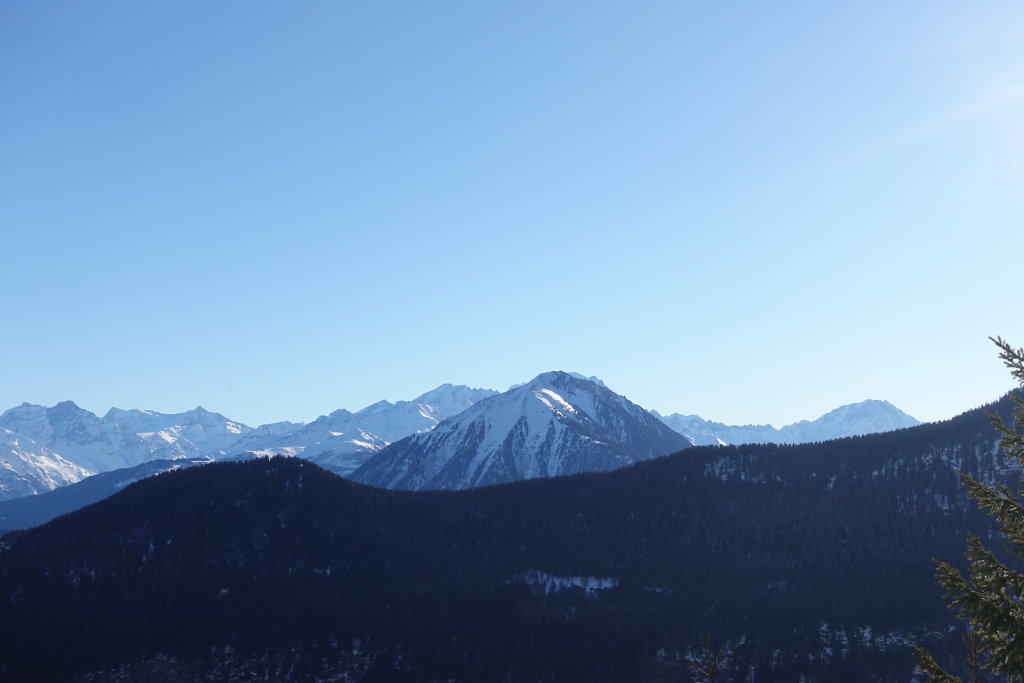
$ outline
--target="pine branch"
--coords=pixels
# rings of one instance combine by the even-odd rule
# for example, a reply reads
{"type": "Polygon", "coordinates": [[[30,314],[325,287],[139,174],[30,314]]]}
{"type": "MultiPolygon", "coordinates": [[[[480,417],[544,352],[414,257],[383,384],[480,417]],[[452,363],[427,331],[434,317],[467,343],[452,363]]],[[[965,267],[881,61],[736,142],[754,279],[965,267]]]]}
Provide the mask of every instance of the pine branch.
{"type": "Polygon", "coordinates": [[[999,357],[1010,370],[1012,375],[1016,378],[1021,385],[1024,386],[1024,348],[1020,348],[1014,349],[1008,342],[999,336],[989,338],[1000,350],[999,357]]]}
{"type": "MultiPolygon", "coordinates": [[[[968,651],[967,667],[974,683],[980,680],[982,669],[1005,675],[1010,681],[1020,681],[1024,672],[1024,574],[1007,566],[973,534],[968,539],[968,578],[948,563],[937,561],[937,580],[945,590],[950,607],[959,611],[957,616],[970,621],[969,634],[964,640],[968,651]]],[[[1017,557],[1024,559],[1024,503],[1005,486],[987,486],[961,471],[962,481],[970,496],[1001,525],[1002,534],[1017,557]]],[[[1018,393],[1010,393],[1013,404],[1013,424],[995,413],[989,417],[1001,437],[1000,447],[1008,456],[1024,466],[1024,436],[1017,428],[1024,423],[1024,399],[1018,393]]],[[[1024,388],[1024,349],[1015,349],[1000,337],[990,338],[1000,350],[1000,357],[1018,383],[1024,388]]],[[[930,681],[938,683],[963,683],[960,679],[943,670],[923,648],[915,645],[919,671],[930,681]]]]}
{"type": "Polygon", "coordinates": [[[981,508],[985,510],[997,520],[1007,541],[1015,548],[1015,552],[1024,552],[1024,503],[1005,486],[989,487],[979,482],[968,474],[958,471],[969,496],[975,500],[981,508]]]}
{"type": "Polygon", "coordinates": [[[962,679],[950,674],[940,667],[931,655],[919,645],[915,644],[913,646],[917,662],[917,666],[918,672],[924,675],[923,683],[963,683],[962,679]]]}

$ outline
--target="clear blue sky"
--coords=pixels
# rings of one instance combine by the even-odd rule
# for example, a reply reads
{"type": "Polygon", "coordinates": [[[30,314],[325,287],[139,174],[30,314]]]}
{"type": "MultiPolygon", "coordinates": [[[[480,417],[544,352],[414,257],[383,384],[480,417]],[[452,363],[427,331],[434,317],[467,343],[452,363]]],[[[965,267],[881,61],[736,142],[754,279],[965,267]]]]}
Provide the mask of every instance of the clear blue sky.
{"type": "Polygon", "coordinates": [[[356,409],[380,399],[409,399],[445,381],[501,389],[553,368],[595,374],[642,406],[730,422],[784,424],[867,398],[885,398],[922,420],[941,419],[996,398],[1013,385],[986,336],[1000,334],[1024,346],[1021,264],[1024,248],[1024,5],[1018,2],[907,1],[821,2],[374,2],[14,0],[0,3],[0,272],[6,328],[0,338],[0,407],[71,399],[100,414],[112,405],[179,412],[199,404],[251,424],[281,419],[307,420],[339,407],[356,409]]]}

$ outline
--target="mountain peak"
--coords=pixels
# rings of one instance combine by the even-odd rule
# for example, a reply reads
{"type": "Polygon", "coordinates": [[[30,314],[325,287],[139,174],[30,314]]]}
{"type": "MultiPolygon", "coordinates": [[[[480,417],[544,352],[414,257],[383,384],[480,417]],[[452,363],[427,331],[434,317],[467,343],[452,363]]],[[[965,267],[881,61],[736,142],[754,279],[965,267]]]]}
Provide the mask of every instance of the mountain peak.
{"type": "Polygon", "coordinates": [[[559,384],[568,382],[577,377],[568,372],[557,370],[552,370],[540,374],[525,384],[532,386],[543,384],[550,384],[552,383],[559,384]]]}
{"type": "MultiPolygon", "coordinates": [[[[390,409],[394,407],[394,404],[387,400],[382,399],[363,408],[351,414],[356,416],[365,418],[389,411],[390,409]]],[[[334,415],[332,412],[332,418],[334,415]]]]}
{"type": "Polygon", "coordinates": [[[142,416],[155,414],[153,411],[137,409],[123,409],[111,406],[101,419],[106,422],[116,422],[119,420],[124,420],[134,416],[142,416]]]}
{"type": "Polygon", "coordinates": [[[589,378],[562,371],[548,371],[504,393],[478,401],[468,409],[439,423],[435,429],[388,445],[352,475],[353,479],[376,486],[409,489],[462,489],[515,480],[612,469],[689,447],[690,443],[636,405],[589,378]]]}
{"type": "Polygon", "coordinates": [[[499,393],[490,389],[476,388],[460,384],[444,383],[414,399],[413,402],[418,403],[429,403],[434,400],[448,398],[455,396],[460,396],[473,397],[472,400],[478,400],[483,397],[499,393]]]}
{"type": "Polygon", "coordinates": [[[595,376],[586,376],[580,373],[574,372],[569,372],[568,374],[578,379],[588,381],[598,385],[604,388],[607,388],[607,385],[599,378],[595,376]]]}
{"type": "Polygon", "coordinates": [[[527,386],[532,387],[557,384],[557,385],[564,386],[573,384],[577,381],[587,382],[598,385],[603,388],[608,389],[607,385],[600,379],[595,376],[589,377],[577,372],[564,371],[560,370],[552,370],[540,374],[528,381],[512,385],[509,389],[509,391],[527,386]]]}

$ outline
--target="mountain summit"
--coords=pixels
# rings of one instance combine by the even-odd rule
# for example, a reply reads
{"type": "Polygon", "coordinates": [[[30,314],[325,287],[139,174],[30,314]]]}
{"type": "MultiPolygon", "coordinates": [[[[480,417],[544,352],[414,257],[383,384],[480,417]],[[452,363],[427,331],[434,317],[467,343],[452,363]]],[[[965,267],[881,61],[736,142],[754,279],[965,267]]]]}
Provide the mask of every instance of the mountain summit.
{"type": "Polygon", "coordinates": [[[692,444],[641,407],[592,380],[562,371],[546,372],[526,383],[477,403],[461,413],[440,423],[433,431],[408,437],[385,448],[350,476],[355,480],[384,488],[409,489],[461,489],[524,479],[614,469],[642,460],[687,448],[692,444]]]}

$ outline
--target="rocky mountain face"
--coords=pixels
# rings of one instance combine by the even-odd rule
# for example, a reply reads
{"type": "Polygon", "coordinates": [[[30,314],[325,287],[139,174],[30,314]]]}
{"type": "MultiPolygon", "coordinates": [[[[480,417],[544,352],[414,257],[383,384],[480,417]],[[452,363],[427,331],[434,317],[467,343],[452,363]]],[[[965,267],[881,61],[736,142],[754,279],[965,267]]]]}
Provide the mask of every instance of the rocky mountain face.
{"type": "Polygon", "coordinates": [[[434,430],[406,438],[382,450],[351,475],[354,480],[380,487],[404,489],[461,489],[532,478],[616,469],[635,462],[689,447],[691,443],[640,407],[594,381],[564,372],[547,372],[504,393],[475,403],[472,407],[438,424],[434,430]]]}
{"type": "Polygon", "coordinates": [[[842,406],[812,421],[805,420],[779,428],[768,425],[754,425],[736,426],[706,420],[696,415],[683,415],[676,413],[664,416],[654,411],[650,411],[674,430],[684,435],[696,445],[717,445],[759,443],[800,444],[902,429],[920,424],[918,420],[900,410],[887,401],[870,400],[842,406]]]}

